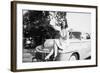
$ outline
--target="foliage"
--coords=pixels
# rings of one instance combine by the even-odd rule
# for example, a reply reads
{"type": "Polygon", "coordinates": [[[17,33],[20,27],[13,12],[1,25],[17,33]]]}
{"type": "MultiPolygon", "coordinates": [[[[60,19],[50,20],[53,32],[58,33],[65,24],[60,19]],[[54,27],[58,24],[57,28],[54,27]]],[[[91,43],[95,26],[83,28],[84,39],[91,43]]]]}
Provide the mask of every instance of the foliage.
{"type": "Polygon", "coordinates": [[[37,11],[29,10],[24,14],[23,15],[23,37],[26,38],[30,38],[31,37],[35,42],[33,45],[35,44],[35,46],[42,44],[43,44],[46,39],[53,39],[59,37],[59,31],[56,31],[50,24],[50,19],[48,18],[49,14],[49,12],[47,11],[37,11]]]}

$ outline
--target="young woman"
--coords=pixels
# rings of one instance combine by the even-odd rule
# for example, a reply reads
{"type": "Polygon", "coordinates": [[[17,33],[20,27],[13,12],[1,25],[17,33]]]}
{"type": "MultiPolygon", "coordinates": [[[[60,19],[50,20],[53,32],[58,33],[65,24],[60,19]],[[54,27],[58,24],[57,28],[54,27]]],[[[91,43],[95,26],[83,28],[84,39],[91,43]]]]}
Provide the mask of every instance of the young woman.
{"type": "MultiPolygon", "coordinates": [[[[50,19],[51,19],[50,23],[53,27],[54,29],[59,31],[60,37],[59,39],[54,38],[56,39],[52,39],[47,42],[45,42],[45,46],[46,45],[48,44],[50,47],[50,42],[52,42],[52,46],[53,46],[51,49],[50,53],[45,57],[46,61],[48,59],[53,55],[54,55],[54,60],[58,60],[57,59],[57,57],[59,53],[63,53],[66,52],[67,46],[68,44],[69,46],[68,39],[69,35],[67,21],[66,16],[66,12],[50,12],[50,19]]],[[[59,61],[60,59],[61,58],[58,59],[59,61]]],[[[61,56],[61,55],[60,54],[60,56],[61,56]]],[[[62,56],[62,58],[63,58],[63,57],[62,56]]]]}

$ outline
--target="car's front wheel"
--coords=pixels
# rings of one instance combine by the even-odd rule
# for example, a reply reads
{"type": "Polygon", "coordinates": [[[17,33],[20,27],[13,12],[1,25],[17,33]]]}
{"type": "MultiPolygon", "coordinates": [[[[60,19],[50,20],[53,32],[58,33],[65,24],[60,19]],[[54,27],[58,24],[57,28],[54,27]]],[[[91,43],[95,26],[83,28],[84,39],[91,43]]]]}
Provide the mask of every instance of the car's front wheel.
{"type": "Polygon", "coordinates": [[[73,61],[78,60],[78,55],[76,54],[72,54],[69,59],[69,61],[73,61]]]}

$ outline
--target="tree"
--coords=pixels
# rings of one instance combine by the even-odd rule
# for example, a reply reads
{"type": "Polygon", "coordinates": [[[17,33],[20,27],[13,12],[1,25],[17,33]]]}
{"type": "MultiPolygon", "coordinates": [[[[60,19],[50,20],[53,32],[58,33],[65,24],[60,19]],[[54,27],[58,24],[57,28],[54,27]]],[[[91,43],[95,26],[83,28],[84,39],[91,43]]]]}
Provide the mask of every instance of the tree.
{"type": "Polygon", "coordinates": [[[49,14],[49,11],[38,11],[28,10],[23,16],[23,37],[26,38],[32,37],[34,40],[36,45],[34,46],[40,45],[44,43],[45,39],[53,39],[59,37],[59,31],[55,30],[50,24],[50,19],[48,18],[49,14]]]}

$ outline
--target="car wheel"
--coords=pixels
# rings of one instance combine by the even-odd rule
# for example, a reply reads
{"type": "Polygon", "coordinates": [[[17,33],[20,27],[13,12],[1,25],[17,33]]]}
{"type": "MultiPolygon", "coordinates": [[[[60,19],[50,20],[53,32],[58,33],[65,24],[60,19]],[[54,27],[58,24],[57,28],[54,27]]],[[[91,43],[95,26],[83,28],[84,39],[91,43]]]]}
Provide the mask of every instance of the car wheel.
{"type": "Polygon", "coordinates": [[[69,61],[73,61],[78,60],[78,55],[76,54],[72,54],[69,59],[69,61]]]}

